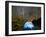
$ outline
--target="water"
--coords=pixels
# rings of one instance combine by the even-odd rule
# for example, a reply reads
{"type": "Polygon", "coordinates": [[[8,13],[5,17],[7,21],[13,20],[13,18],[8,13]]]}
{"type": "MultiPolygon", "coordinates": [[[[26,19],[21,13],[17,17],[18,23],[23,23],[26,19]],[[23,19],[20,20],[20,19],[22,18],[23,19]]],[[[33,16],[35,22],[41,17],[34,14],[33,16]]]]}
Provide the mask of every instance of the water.
{"type": "Polygon", "coordinates": [[[24,29],[27,30],[31,30],[35,27],[34,26],[32,22],[26,22],[24,25],[24,29]]]}

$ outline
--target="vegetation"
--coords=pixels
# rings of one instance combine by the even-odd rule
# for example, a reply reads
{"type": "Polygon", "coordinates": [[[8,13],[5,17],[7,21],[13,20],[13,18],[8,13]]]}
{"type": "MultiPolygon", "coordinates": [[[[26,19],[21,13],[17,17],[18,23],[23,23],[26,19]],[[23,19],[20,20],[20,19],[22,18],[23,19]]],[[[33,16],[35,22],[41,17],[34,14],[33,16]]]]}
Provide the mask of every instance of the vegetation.
{"type": "Polygon", "coordinates": [[[32,16],[27,19],[25,19],[21,16],[17,16],[16,18],[16,16],[12,16],[12,31],[13,31],[23,30],[23,25],[24,27],[25,22],[30,21],[37,20],[39,18],[36,16],[32,16]]]}
{"type": "Polygon", "coordinates": [[[26,20],[21,16],[17,16],[19,17],[14,17],[12,18],[13,22],[12,20],[12,24],[13,30],[12,28],[13,31],[18,30],[22,30],[22,27],[27,20],[26,20]]]}

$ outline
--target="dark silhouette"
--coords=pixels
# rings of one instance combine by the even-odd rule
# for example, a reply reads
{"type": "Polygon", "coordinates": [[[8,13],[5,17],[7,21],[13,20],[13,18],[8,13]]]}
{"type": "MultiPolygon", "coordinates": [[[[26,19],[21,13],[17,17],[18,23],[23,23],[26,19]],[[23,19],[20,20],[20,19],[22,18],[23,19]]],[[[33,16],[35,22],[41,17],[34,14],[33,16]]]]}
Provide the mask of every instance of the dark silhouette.
{"type": "Polygon", "coordinates": [[[33,29],[38,30],[42,29],[41,28],[41,18],[37,19],[39,20],[33,20],[32,23],[34,24],[35,28],[33,29]]]}

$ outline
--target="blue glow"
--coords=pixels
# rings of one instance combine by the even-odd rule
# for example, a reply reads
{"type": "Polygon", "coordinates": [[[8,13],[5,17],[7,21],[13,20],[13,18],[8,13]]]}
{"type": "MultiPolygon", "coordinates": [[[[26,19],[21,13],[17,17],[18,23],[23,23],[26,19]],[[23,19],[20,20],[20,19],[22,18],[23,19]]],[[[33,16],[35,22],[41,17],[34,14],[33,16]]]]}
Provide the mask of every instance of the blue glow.
{"type": "Polygon", "coordinates": [[[24,25],[24,29],[32,29],[34,26],[32,22],[26,22],[24,25]]]}

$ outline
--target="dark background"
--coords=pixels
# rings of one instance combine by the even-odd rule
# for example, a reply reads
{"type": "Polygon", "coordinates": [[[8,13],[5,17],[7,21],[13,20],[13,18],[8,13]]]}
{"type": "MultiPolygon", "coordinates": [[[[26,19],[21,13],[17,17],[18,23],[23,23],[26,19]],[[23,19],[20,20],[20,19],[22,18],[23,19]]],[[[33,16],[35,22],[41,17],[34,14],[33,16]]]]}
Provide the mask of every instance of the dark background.
{"type": "Polygon", "coordinates": [[[12,6],[12,16],[24,16],[24,18],[27,18],[33,15],[36,16],[41,17],[41,7],[33,7],[21,6],[12,6]],[[23,15],[23,13],[24,13],[24,14],[23,15]]]}

